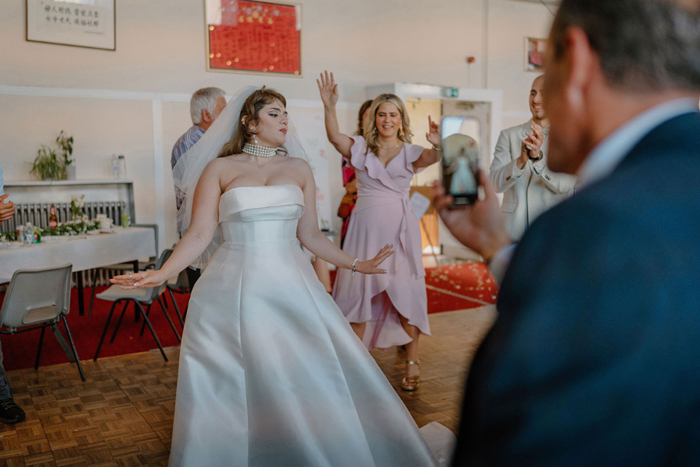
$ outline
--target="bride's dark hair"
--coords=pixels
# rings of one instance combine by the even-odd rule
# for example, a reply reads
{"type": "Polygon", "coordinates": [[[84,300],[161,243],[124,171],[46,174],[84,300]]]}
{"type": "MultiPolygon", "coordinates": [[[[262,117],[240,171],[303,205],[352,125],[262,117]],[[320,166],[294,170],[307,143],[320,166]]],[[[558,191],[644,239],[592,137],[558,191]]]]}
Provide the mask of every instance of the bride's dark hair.
{"type": "Polygon", "coordinates": [[[252,93],[246,100],[239,116],[237,126],[237,131],[233,139],[224,145],[219,153],[218,157],[224,157],[236,154],[241,154],[244,144],[252,139],[254,133],[250,130],[249,125],[259,125],[259,113],[262,108],[278,99],[286,108],[286,100],[283,95],[264,86],[252,93]]]}

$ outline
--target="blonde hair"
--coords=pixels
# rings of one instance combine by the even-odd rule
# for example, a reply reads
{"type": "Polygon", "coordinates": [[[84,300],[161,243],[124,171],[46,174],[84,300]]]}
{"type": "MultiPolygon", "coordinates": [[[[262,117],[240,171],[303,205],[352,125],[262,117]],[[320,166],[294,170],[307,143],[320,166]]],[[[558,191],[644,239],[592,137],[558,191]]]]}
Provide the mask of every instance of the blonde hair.
{"type": "Polygon", "coordinates": [[[376,115],[379,107],[383,104],[388,102],[396,106],[402,118],[402,123],[397,135],[399,140],[410,144],[413,134],[410,128],[410,120],[404,104],[400,98],[393,94],[382,94],[373,100],[370,110],[369,118],[364,122],[363,135],[367,144],[368,152],[375,152],[379,149],[378,140],[378,132],[376,124],[376,115]]]}
{"type": "Polygon", "coordinates": [[[236,134],[233,139],[224,145],[219,153],[218,157],[225,157],[230,155],[241,154],[244,145],[252,139],[254,134],[250,129],[249,125],[259,125],[259,112],[266,106],[278,99],[286,108],[286,100],[283,95],[264,86],[252,93],[245,101],[238,119],[236,134]]]}

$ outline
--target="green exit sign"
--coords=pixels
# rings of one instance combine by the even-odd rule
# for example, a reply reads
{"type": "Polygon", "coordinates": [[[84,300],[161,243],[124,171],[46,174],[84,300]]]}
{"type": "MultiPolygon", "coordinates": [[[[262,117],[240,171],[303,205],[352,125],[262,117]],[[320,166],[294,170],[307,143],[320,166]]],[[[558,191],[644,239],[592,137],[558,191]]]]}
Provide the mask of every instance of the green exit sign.
{"type": "Polygon", "coordinates": [[[443,92],[445,97],[448,97],[455,98],[459,97],[459,92],[458,88],[443,88],[443,92]]]}

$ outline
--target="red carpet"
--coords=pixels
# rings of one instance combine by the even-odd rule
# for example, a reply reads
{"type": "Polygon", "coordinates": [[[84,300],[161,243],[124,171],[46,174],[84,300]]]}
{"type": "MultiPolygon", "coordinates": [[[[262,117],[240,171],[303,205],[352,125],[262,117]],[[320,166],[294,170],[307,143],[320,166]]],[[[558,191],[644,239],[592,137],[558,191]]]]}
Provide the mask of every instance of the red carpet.
{"type": "Polygon", "coordinates": [[[428,301],[428,313],[434,313],[457,310],[475,308],[496,303],[498,287],[486,264],[474,262],[444,265],[439,268],[433,268],[426,269],[426,282],[428,301]]]}
{"type": "MultiPolygon", "coordinates": [[[[439,271],[435,268],[426,268],[426,278],[428,309],[428,314],[450,311],[475,308],[496,303],[498,287],[487,266],[483,263],[460,263],[441,266],[439,271]]],[[[331,282],[334,283],[336,271],[331,271],[331,282]]]]}
{"type": "MultiPolygon", "coordinates": [[[[426,280],[428,304],[428,314],[472,308],[495,303],[498,292],[498,288],[486,265],[482,263],[463,263],[441,266],[439,273],[437,268],[426,269],[426,280]]],[[[112,303],[96,299],[92,317],[86,316],[92,289],[87,287],[84,291],[85,297],[86,315],[79,317],[77,289],[72,289],[71,312],[67,318],[81,361],[93,358],[112,303]]],[[[134,319],[133,305],[129,306],[114,343],[110,344],[109,340],[123,305],[119,305],[115,310],[107,336],[101,350],[99,358],[158,349],[147,327],[143,336],[139,336],[142,320],[136,323],[134,319]]],[[[41,331],[32,332],[0,337],[4,356],[3,361],[6,371],[33,367],[41,331]]],[[[159,306],[155,304],[150,313],[151,321],[164,348],[179,344],[159,306]]],[[[40,366],[44,366],[68,362],[67,358],[51,331],[46,330],[40,366]]],[[[169,297],[166,291],[169,313],[179,333],[183,333],[169,297]]],[[[185,309],[190,294],[175,294],[181,313],[185,309]]],[[[335,271],[331,271],[331,279],[335,280],[335,271]]],[[[65,337],[63,325],[58,325],[65,337]]],[[[5,296],[0,294],[0,303],[5,296]]],[[[98,292],[107,288],[99,287],[98,292]]]]}
{"type": "MultiPolygon", "coordinates": [[[[84,288],[86,316],[79,316],[77,289],[73,288],[71,299],[71,310],[67,318],[68,323],[81,361],[93,358],[112,303],[96,298],[92,317],[87,316],[92,288],[84,288]]],[[[107,336],[100,352],[100,358],[157,349],[157,345],[146,326],[143,336],[139,336],[143,319],[135,323],[133,305],[130,304],[113,344],[108,343],[123,305],[118,305],[115,309],[107,336]]],[[[7,336],[0,337],[3,353],[3,363],[6,370],[33,368],[41,332],[34,331],[7,336]]],[[[179,344],[159,305],[155,304],[151,310],[149,318],[163,347],[175,346],[179,344]]],[[[49,327],[45,334],[40,366],[44,366],[68,362],[67,357],[49,327]]],[[[180,335],[182,331],[168,292],[162,295],[167,298],[169,313],[180,335]]],[[[183,314],[190,294],[175,294],[181,312],[183,314]]],[[[62,323],[57,326],[68,340],[62,323]]],[[[98,287],[98,293],[107,288],[98,287]]],[[[0,301],[5,298],[2,294],[0,301]]]]}

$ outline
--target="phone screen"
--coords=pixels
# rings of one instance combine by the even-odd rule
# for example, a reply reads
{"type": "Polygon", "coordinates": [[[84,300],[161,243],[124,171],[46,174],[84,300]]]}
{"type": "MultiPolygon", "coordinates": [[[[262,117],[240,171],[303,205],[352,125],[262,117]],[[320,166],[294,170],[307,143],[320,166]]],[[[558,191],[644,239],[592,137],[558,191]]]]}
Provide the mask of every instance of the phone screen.
{"type": "Polygon", "coordinates": [[[446,137],[443,133],[442,146],[443,155],[442,160],[442,181],[446,192],[454,197],[454,206],[467,205],[473,204],[478,198],[478,172],[479,152],[478,143],[470,136],[458,133],[454,133],[446,137]]]}

